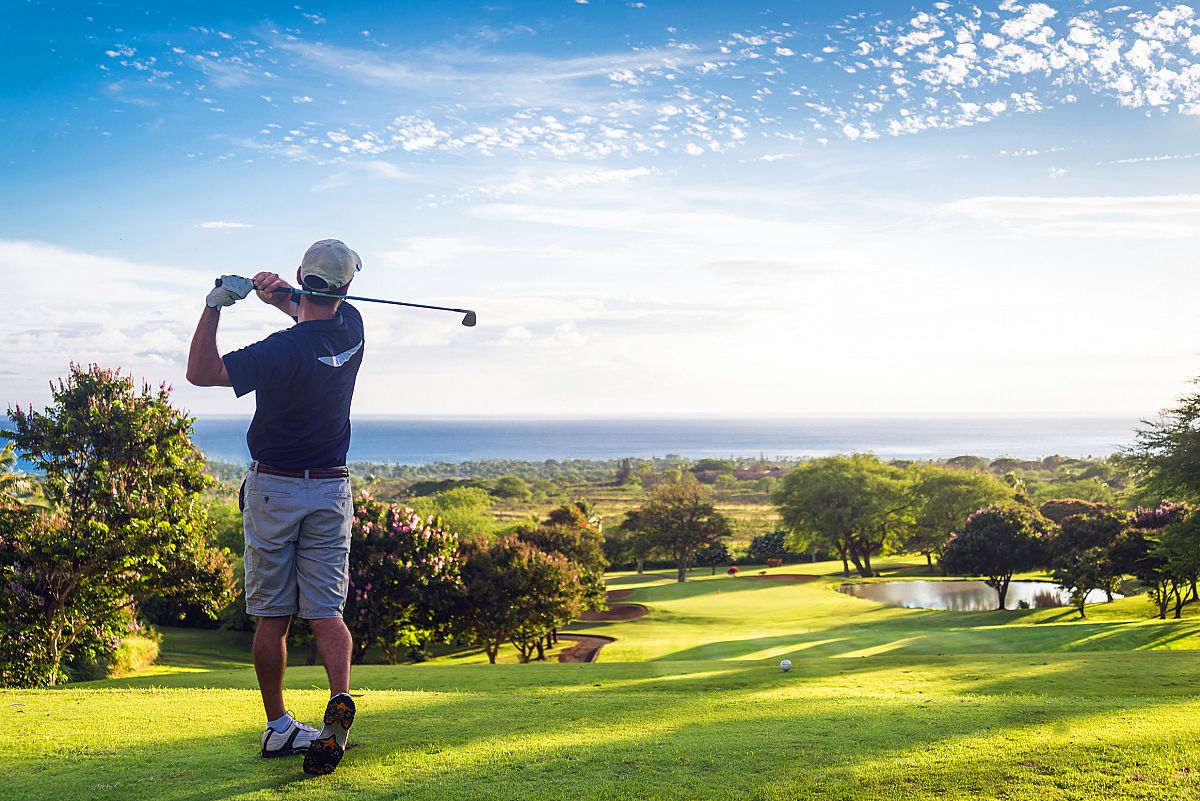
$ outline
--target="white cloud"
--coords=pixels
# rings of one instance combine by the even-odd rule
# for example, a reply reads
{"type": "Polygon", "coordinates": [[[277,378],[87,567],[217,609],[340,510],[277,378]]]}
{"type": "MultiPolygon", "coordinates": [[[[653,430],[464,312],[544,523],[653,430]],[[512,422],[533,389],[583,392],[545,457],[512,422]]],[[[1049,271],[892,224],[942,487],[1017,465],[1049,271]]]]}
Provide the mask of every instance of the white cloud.
{"type": "Polygon", "coordinates": [[[1180,195],[1152,196],[987,196],[967,198],[944,205],[942,211],[998,226],[1003,231],[1019,230],[1028,233],[1054,236],[1144,238],[1164,237],[1189,238],[1200,236],[1194,221],[1200,213],[1200,195],[1180,195]]]}
{"type": "Polygon", "coordinates": [[[226,221],[219,221],[208,221],[198,224],[196,227],[204,229],[213,230],[240,229],[247,229],[253,226],[246,223],[226,221]]]}

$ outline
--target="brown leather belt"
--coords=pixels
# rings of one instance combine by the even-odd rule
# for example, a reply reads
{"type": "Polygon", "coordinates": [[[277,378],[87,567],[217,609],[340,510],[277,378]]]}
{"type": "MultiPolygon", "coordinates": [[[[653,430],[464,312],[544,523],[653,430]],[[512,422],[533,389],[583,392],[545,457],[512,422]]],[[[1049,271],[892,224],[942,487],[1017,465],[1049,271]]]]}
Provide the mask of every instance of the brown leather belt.
{"type": "Polygon", "coordinates": [[[349,478],[348,467],[310,469],[306,471],[292,471],[274,467],[260,463],[254,465],[254,470],[259,473],[285,477],[322,479],[339,478],[349,478]]]}

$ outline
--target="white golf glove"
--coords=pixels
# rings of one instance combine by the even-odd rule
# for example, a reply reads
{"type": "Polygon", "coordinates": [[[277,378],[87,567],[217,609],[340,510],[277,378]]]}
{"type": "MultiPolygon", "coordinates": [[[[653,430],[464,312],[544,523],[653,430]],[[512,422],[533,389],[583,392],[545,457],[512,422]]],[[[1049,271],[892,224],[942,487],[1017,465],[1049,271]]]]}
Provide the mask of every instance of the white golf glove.
{"type": "Polygon", "coordinates": [[[244,277],[231,275],[223,275],[220,285],[211,290],[206,297],[206,302],[209,307],[216,308],[230,306],[236,302],[247,297],[254,288],[252,280],[244,277]]]}

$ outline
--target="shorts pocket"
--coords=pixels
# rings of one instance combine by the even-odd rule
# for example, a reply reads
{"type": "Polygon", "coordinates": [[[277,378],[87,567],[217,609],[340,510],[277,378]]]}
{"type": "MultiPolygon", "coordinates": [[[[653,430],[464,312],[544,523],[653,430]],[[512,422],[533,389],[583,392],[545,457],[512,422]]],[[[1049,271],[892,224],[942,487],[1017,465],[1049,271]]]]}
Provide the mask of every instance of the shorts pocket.
{"type": "Polygon", "coordinates": [[[292,498],[292,493],[286,491],[282,491],[267,489],[256,489],[258,488],[249,490],[246,494],[250,496],[260,497],[292,498]]]}
{"type": "Polygon", "coordinates": [[[351,498],[353,493],[347,488],[346,490],[337,490],[324,493],[324,497],[328,499],[339,500],[347,500],[351,498]]]}

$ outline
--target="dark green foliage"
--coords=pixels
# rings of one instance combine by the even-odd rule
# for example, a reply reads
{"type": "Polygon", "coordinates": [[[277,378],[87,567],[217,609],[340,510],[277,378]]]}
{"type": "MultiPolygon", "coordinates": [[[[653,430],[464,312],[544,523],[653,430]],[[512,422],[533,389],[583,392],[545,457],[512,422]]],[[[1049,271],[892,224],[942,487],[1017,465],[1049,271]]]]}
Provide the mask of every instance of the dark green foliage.
{"type": "Polygon", "coordinates": [[[709,471],[724,472],[731,472],[737,468],[734,462],[727,460],[708,458],[697,460],[690,468],[692,472],[705,472],[709,471]]]}
{"type": "Polygon", "coordinates": [[[1127,525],[1126,515],[1117,513],[1093,510],[1089,513],[1075,514],[1063,518],[1049,545],[1053,575],[1062,588],[1072,590],[1072,603],[1079,612],[1081,618],[1085,616],[1085,599],[1092,589],[1102,589],[1111,597],[1120,581],[1121,572],[1112,557],[1112,548],[1127,525]]]}
{"type": "Polygon", "coordinates": [[[908,490],[912,499],[912,525],[903,544],[905,550],[923,554],[931,567],[935,556],[940,557],[950,535],[961,526],[970,514],[987,506],[1013,500],[1013,492],[1005,483],[986,473],[949,469],[933,466],[913,466],[909,471],[911,482],[908,490]]]}
{"type": "Polygon", "coordinates": [[[509,475],[499,478],[495,483],[491,491],[495,497],[523,501],[529,500],[532,496],[532,492],[528,484],[521,477],[509,475]]]}
{"type": "Polygon", "coordinates": [[[607,605],[603,572],[608,565],[603,546],[603,536],[589,521],[580,504],[564,504],[551,512],[540,524],[523,528],[517,532],[518,539],[531,544],[546,553],[559,554],[566,558],[578,574],[583,593],[583,608],[591,610],[605,609],[607,605]]]}
{"type": "Polygon", "coordinates": [[[713,508],[703,487],[693,482],[680,482],[659,486],[643,506],[637,519],[638,529],[646,534],[655,549],[671,554],[676,562],[678,582],[686,582],[686,570],[694,552],[705,545],[728,537],[730,532],[727,520],[713,508]]]}
{"type": "MultiPolygon", "coordinates": [[[[1144,427],[1137,430],[1135,446],[1128,453],[1138,471],[1140,483],[1161,498],[1170,498],[1195,503],[1200,502],[1200,393],[1191,393],[1180,398],[1176,406],[1162,411],[1156,420],[1143,421],[1144,427]]],[[[1200,383],[1198,378],[1191,381],[1194,385],[1200,383]]]]}
{"type": "Polygon", "coordinates": [[[969,455],[964,455],[947,459],[944,466],[951,468],[978,471],[988,470],[992,461],[981,457],[969,455]]]}
{"type": "Polygon", "coordinates": [[[653,536],[641,527],[641,510],[632,510],[625,513],[624,518],[619,526],[608,528],[604,533],[604,553],[609,564],[615,566],[632,565],[639,574],[643,572],[646,561],[655,555],[655,542],[653,536]]]}
{"type": "Polygon", "coordinates": [[[693,557],[693,563],[698,566],[708,566],[711,570],[711,574],[715,575],[716,567],[730,563],[732,559],[727,544],[723,542],[718,541],[708,543],[697,550],[693,557]]]}
{"type": "Polygon", "coordinates": [[[1174,605],[1174,618],[1181,618],[1183,605],[1197,596],[1197,583],[1200,578],[1200,514],[1193,512],[1181,519],[1177,519],[1160,529],[1131,528],[1120,536],[1111,549],[1115,569],[1134,575],[1143,585],[1160,618],[1165,618],[1169,608],[1174,605]]]}
{"type": "Polygon", "coordinates": [[[464,542],[461,547],[461,580],[453,621],[458,633],[480,644],[493,664],[501,644],[510,640],[520,651],[521,661],[526,662],[543,646],[544,640],[555,629],[573,620],[582,606],[582,592],[577,575],[565,558],[558,554],[548,554],[514,536],[488,541],[479,540],[464,542]]]}
{"type": "Polygon", "coordinates": [[[1053,522],[1061,524],[1066,518],[1073,516],[1096,516],[1111,511],[1111,507],[1104,504],[1073,498],[1060,498],[1044,502],[1039,507],[1039,512],[1045,517],[1053,522]]]}
{"type": "Polygon", "coordinates": [[[755,564],[765,564],[768,559],[783,559],[796,558],[796,554],[790,552],[787,546],[787,531],[775,531],[755,536],[746,550],[746,561],[755,564]]]}
{"type": "Polygon", "coordinates": [[[487,492],[486,483],[475,479],[455,479],[447,478],[443,479],[420,480],[412,483],[405,488],[404,494],[410,497],[419,497],[430,496],[450,490],[461,488],[480,488],[487,492]]]}
{"type": "Polygon", "coordinates": [[[872,556],[898,546],[901,536],[911,525],[912,498],[907,489],[904,469],[883,462],[873,455],[857,454],[816,459],[801,465],[785,476],[773,499],[778,506],[782,520],[793,534],[789,544],[798,548],[818,548],[838,553],[843,562],[845,575],[849,575],[848,563],[852,561],[862,577],[874,576],[871,564],[872,556]]]}
{"type": "Polygon", "coordinates": [[[193,420],[171,406],[168,387],[135,389],[133,381],[114,370],[72,367],[69,377],[52,388],[53,404],[42,412],[18,408],[8,411],[13,430],[3,432],[38,471],[49,510],[6,513],[0,524],[0,626],[5,640],[38,641],[23,657],[38,666],[18,665],[4,679],[16,683],[35,675],[38,683],[55,683],[60,677],[60,667],[67,656],[109,655],[130,625],[132,610],[142,601],[155,595],[197,605],[213,615],[232,593],[231,569],[227,553],[212,547],[201,491],[209,484],[202,457],[191,441],[193,420]]]}
{"type": "Polygon", "coordinates": [[[363,495],[356,499],[350,551],[350,587],[343,617],[354,638],[354,662],[360,662],[370,646],[378,644],[390,664],[395,664],[404,652],[418,659],[426,657],[430,643],[447,639],[451,615],[458,598],[460,562],[457,535],[442,525],[440,519],[423,519],[411,510],[379,502],[363,495]]]}
{"type": "Polygon", "coordinates": [[[1014,573],[1031,570],[1045,565],[1048,560],[1047,545],[1047,521],[1028,509],[1020,507],[1001,508],[989,507],[970,516],[961,528],[950,537],[941,563],[951,575],[982,576],[988,585],[997,590],[999,597],[998,610],[1003,610],[1009,584],[1014,573]]]}

